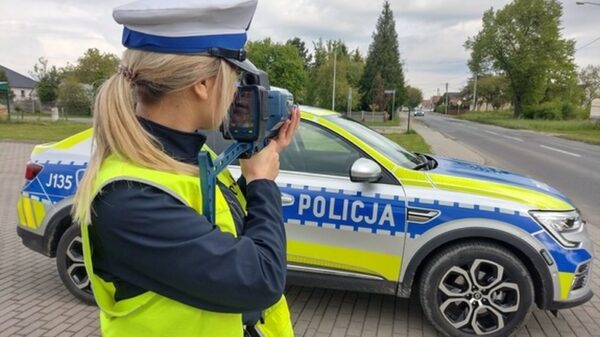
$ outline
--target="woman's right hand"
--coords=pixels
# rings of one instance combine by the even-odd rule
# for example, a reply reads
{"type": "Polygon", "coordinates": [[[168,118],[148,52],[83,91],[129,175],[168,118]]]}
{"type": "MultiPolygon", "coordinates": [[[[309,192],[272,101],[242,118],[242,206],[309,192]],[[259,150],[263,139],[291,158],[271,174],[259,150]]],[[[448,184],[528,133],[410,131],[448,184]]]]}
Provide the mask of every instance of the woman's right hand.
{"type": "Polygon", "coordinates": [[[280,164],[277,143],[272,140],[266,147],[248,159],[240,159],[240,163],[242,174],[245,178],[247,185],[254,180],[264,179],[275,180],[279,173],[279,168],[280,164]]]}

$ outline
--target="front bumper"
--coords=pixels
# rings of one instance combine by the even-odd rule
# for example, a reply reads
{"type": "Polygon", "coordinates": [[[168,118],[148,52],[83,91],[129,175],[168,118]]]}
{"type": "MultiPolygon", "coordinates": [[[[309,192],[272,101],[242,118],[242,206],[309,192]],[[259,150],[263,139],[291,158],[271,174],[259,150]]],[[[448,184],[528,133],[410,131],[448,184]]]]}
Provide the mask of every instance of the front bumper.
{"type": "Polygon", "coordinates": [[[594,295],[591,289],[587,289],[589,290],[582,296],[572,300],[566,301],[552,301],[546,309],[547,310],[559,310],[566,309],[578,306],[585,303],[591,299],[594,295]]]}

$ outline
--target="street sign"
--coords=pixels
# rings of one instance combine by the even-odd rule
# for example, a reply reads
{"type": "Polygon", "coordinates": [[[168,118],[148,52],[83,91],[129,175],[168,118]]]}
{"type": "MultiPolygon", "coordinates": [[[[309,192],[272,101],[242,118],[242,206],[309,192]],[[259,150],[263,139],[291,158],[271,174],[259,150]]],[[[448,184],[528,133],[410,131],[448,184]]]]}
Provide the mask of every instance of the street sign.
{"type": "Polygon", "coordinates": [[[590,115],[590,119],[600,119],[600,98],[599,98],[592,100],[590,115]]]}

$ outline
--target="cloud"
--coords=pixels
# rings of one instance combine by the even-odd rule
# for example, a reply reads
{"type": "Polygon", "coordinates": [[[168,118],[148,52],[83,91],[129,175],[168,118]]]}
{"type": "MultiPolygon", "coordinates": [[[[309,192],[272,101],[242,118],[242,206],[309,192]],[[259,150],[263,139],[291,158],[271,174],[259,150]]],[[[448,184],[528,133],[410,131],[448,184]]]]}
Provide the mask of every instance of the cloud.
{"type": "MultiPolygon", "coordinates": [[[[68,62],[73,63],[89,48],[97,48],[105,52],[120,54],[124,48],[120,45],[121,27],[112,20],[112,8],[128,1],[124,0],[0,0],[0,51],[0,63],[19,72],[27,74],[40,56],[45,56],[54,65],[63,66],[68,62]]],[[[421,88],[426,96],[434,94],[437,88],[443,89],[444,83],[449,82],[450,90],[459,90],[469,76],[466,64],[470,54],[463,47],[464,41],[481,29],[481,18],[484,11],[490,8],[501,9],[509,0],[418,0],[389,0],[395,18],[401,56],[404,66],[407,82],[421,88]]],[[[317,39],[342,39],[350,49],[359,48],[362,54],[366,55],[384,1],[362,0],[260,0],[249,35],[250,39],[262,39],[268,37],[281,42],[293,37],[301,37],[310,48],[317,39]]],[[[564,1],[563,33],[565,37],[575,39],[579,47],[600,36],[597,20],[600,7],[578,6],[572,1],[564,1]]],[[[576,61],[578,65],[600,64],[600,42],[576,52],[576,61]]]]}

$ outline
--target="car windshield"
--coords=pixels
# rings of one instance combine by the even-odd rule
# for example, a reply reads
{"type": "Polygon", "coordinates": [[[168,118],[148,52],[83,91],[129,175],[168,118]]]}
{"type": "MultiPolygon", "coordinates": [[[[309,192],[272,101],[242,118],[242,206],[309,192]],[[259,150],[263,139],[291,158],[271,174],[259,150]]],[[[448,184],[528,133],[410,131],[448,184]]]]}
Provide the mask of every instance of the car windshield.
{"type": "Polygon", "coordinates": [[[336,115],[326,117],[326,118],[351,133],[389,159],[398,165],[411,169],[421,163],[421,160],[414,154],[408,151],[396,143],[384,136],[378,133],[372,129],[354,120],[336,115]]]}

